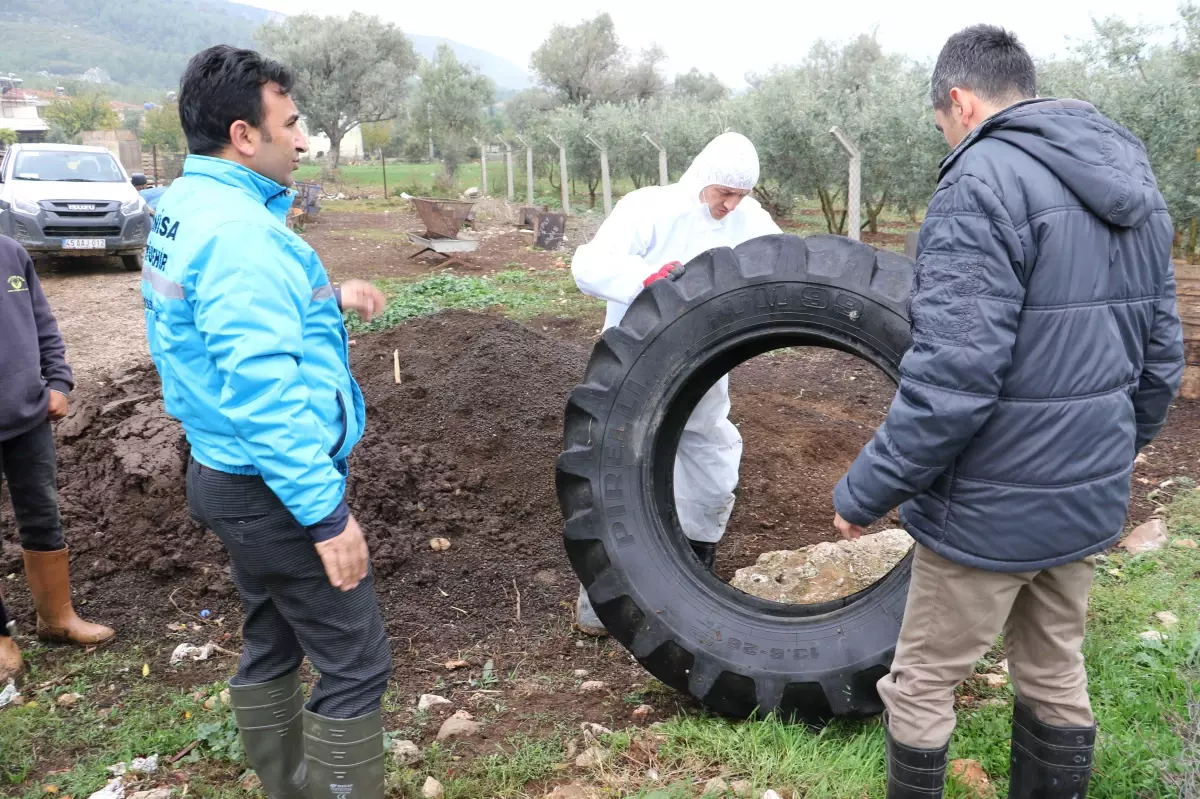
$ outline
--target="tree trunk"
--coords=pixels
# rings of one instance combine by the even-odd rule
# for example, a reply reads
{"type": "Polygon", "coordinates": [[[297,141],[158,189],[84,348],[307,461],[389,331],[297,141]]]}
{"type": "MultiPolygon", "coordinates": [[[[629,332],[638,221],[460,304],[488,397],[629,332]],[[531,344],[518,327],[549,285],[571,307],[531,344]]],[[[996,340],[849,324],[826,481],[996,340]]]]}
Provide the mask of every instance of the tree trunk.
{"type": "Polygon", "coordinates": [[[1198,221],[1196,217],[1192,217],[1190,225],[1190,230],[1188,248],[1188,256],[1187,260],[1190,265],[1197,265],[1200,261],[1200,252],[1197,251],[1198,237],[1198,221]]]}
{"type": "Polygon", "coordinates": [[[640,176],[635,173],[631,173],[630,178],[636,190],[642,188],[641,183],[640,176]]]}
{"type": "Polygon", "coordinates": [[[826,188],[819,188],[818,192],[821,203],[821,208],[827,224],[828,233],[839,235],[844,235],[848,211],[843,209],[839,218],[837,211],[834,206],[834,202],[839,195],[841,191],[830,193],[826,188]]]}
{"type": "Polygon", "coordinates": [[[555,183],[554,174],[555,174],[555,170],[553,165],[549,166],[548,181],[554,191],[557,192],[560,190],[560,185],[555,183]]]}
{"type": "Polygon", "coordinates": [[[340,162],[340,144],[344,135],[340,129],[336,128],[330,131],[330,150],[331,168],[335,170],[339,168],[340,162]]]}
{"type": "Polygon", "coordinates": [[[873,206],[868,201],[867,206],[867,227],[870,233],[874,234],[878,234],[878,221],[884,208],[887,197],[886,190],[882,195],[877,205],[873,206]]]}
{"type": "Polygon", "coordinates": [[[599,184],[599,179],[594,180],[588,180],[588,185],[590,208],[594,209],[596,206],[596,190],[599,184]]]}

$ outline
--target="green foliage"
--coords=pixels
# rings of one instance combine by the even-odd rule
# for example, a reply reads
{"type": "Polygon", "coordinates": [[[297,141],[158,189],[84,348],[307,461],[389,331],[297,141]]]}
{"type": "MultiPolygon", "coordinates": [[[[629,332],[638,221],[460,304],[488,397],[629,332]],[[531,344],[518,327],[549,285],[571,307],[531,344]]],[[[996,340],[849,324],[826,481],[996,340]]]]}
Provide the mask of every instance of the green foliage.
{"type": "Polygon", "coordinates": [[[16,132],[7,128],[0,128],[0,145],[7,146],[14,144],[18,141],[18,136],[16,132]]]}
{"type": "Polygon", "coordinates": [[[465,159],[472,137],[485,134],[484,108],[493,101],[494,85],[472,65],[460,62],[450,45],[440,44],[434,61],[424,61],[419,70],[420,84],[413,115],[419,128],[427,130],[432,126],[433,139],[443,161],[447,183],[452,181],[459,163],[465,159]]]}
{"type": "Polygon", "coordinates": [[[340,142],[346,133],[357,125],[394,119],[401,107],[409,80],[418,62],[411,42],[396,25],[358,12],[353,12],[346,18],[300,14],[262,27],[256,36],[267,52],[292,67],[296,74],[293,96],[310,129],[322,132],[329,138],[332,167],[338,167],[340,142]]]}
{"type": "Polygon", "coordinates": [[[714,73],[701,73],[699,69],[693,67],[689,72],[677,75],[672,86],[672,93],[677,97],[691,99],[706,103],[727,99],[730,95],[730,89],[722,83],[714,73]]]}
{"type": "Polygon", "coordinates": [[[667,86],[659,68],[667,56],[658,46],[651,46],[634,58],[620,45],[611,16],[605,11],[593,18],[572,26],[556,24],[547,38],[531,57],[531,68],[543,86],[552,90],[569,104],[585,104],[644,100],[661,95],[667,86]]]}
{"type": "Polygon", "coordinates": [[[40,70],[48,71],[63,86],[63,76],[77,75],[97,66],[118,83],[175,90],[188,58],[201,49],[219,43],[249,46],[254,28],[268,17],[269,11],[219,0],[182,2],[171,0],[7,0],[0,4],[0,23],[4,33],[0,56],[0,73],[11,71],[28,78],[40,70]]]}
{"type": "Polygon", "coordinates": [[[347,327],[353,333],[387,329],[412,318],[450,309],[472,310],[501,309],[521,320],[542,315],[575,315],[599,308],[599,303],[579,294],[569,276],[561,272],[531,273],[520,271],[508,271],[489,277],[461,277],[446,272],[413,282],[384,280],[377,283],[388,298],[388,308],[368,324],[364,324],[353,314],[348,315],[347,327]]]}
{"type": "Polygon", "coordinates": [[[66,140],[75,140],[83,131],[117,129],[120,125],[120,120],[111,106],[107,96],[97,91],[72,97],[56,98],[43,113],[43,118],[58,130],[66,140]]]}
{"type": "Polygon", "coordinates": [[[393,141],[394,133],[392,126],[386,123],[367,123],[362,126],[361,131],[364,153],[373,157],[377,152],[388,150],[393,141]]]}
{"type": "Polygon", "coordinates": [[[200,723],[196,729],[196,737],[204,747],[206,754],[213,758],[237,763],[244,760],[245,753],[235,719],[231,712],[222,712],[217,720],[200,723]]]}
{"type": "Polygon", "coordinates": [[[1200,163],[1197,159],[1200,142],[1200,84],[1195,80],[1200,64],[1200,5],[1188,2],[1181,9],[1179,18],[1173,27],[1174,40],[1164,44],[1153,44],[1157,32],[1149,27],[1129,25],[1116,17],[1094,23],[1093,37],[1079,44],[1072,57],[1042,66],[1040,93],[1050,96],[1068,96],[1089,101],[1138,136],[1145,143],[1153,171],[1178,229],[1185,230],[1200,214],[1200,163]]]}
{"type": "Polygon", "coordinates": [[[933,127],[931,112],[927,107],[928,81],[927,72],[900,56],[885,54],[874,36],[864,35],[841,48],[819,40],[799,67],[779,70],[754,80],[755,90],[738,102],[738,118],[746,120],[746,132],[759,148],[763,179],[758,194],[777,212],[786,211],[799,196],[819,199],[829,232],[845,232],[846,214],[847,155],[829,131],[839,125],[863,153],[862,194],[867,224],[874,228],[882,208],[889,204],[912,209],[927,201],[935,185],[937,161],[945,154],[945,145],[933,127]]]}
{"type": "Polygon", "coordinates": [[[152,147],[157,147],[161,151],[178,153],[186,151],[186,142],[176,104],[172,103],[149,111],[145,114],[139,133],[139,139],[143,150],[148,150],[152,147]]]}

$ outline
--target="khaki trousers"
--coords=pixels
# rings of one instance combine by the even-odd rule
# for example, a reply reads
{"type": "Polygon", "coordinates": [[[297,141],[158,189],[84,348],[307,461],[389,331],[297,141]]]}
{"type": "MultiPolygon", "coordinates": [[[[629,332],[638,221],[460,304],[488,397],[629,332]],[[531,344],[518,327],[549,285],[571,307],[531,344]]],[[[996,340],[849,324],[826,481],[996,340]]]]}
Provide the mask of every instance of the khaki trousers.
{"type": "Polygon", "coordinates": [[[900,638],[890,673],[879,681],[878,689],[888,712],[888,727],[895,741],[913,748],[935,749],[947,744],[955,725],[954,688],[972,675],[975,665],[1002,632],[1015,696],[1045,724],[1063,727],[1087,727],[1095,723],[1087,693],[1087,680],[1081,649],[1085,628],[1088,596],[1096,565],[1092,557],[1046,570],[1022,573],[999,573],[958,565],[917,544],[900,638]]]}

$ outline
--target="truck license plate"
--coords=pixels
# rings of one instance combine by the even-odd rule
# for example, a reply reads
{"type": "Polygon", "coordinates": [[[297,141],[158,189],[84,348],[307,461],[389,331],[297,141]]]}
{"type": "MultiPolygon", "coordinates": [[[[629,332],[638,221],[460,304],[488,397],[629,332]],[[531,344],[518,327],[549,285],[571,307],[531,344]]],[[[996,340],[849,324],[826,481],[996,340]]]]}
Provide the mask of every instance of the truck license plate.
{"type": "Polygon", "coordinates": [[[62,240],[62,249],[89,250],[104,250],[106,247],[106,241],[102,238],[71,238],[62,240]]]}

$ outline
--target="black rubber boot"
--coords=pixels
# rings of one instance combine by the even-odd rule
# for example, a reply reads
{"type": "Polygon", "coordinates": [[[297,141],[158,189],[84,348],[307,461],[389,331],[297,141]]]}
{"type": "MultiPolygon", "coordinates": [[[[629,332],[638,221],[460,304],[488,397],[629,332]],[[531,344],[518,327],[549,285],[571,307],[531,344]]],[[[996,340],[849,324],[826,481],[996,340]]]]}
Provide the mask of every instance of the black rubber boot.
{"type": "Polygon", "coordinates": [[[701,562],[710,571],[714,569],[717,544],[715,543],[702,542],[689,539],[690,546],[701,562]]]}
{"type": "Polygon", "coordinates": [[[943,796],[949,744],[938,749],[919,749],[908,747],[895,741],[887,729],[885,720],[885,731],[887,751],[887,799],[939,799],[943,796]]]}
{"type": "Polygon", "coordinates": [[[1085,799],[1088,790],[1097,727],[1053,727],[1040,722],[1027,707],[1018,701],[1014,708],[1012,729],[1009,799],[1085,799]]]}
{"type": "Polygon", "coordinates": [[[381,712],[377,711],[354,719],[339,720],[322,717],[306,709],[303,713],[304,731],[311,799],[382,799],[384,795],[384,751],[381,712]]]}
{"type": "Polygon", "coordinates": [[[298,671],[269,682],[246,686],[230,686],[229,694],[247,758],[261,781],[264,792],[271,799],[306,799],[306,772],[301,712],[304,702],[298,671]]]}

